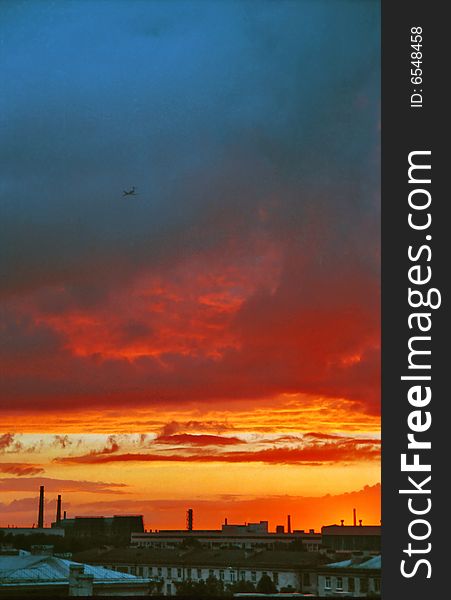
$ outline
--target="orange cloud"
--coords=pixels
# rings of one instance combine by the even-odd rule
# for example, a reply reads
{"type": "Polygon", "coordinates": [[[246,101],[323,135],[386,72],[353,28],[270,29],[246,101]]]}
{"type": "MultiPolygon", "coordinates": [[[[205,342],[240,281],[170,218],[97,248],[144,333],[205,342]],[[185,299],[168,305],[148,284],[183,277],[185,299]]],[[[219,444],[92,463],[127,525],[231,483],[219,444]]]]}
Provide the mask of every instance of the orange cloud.
{"type": "Polygon", "coordinates": [[[44,472],[44,468],[39,465],[19,463],[0,463],[0,472],[7,474],[13,474],[20,477],[37,475],[44,472]]]}
{"type": "Polygon", "coordinates": [[[71,492],[80,491],[100,494],[104,493],[117,494],[125,493],[126,485],[121,483],[107,483],[99,481],[95,481],[60,479],[45,477],[22,477],[21,479],[9,478],[0,478],[0,490],[4,492],[11,492],[18,491],[29,492],[37,490],[43,484],[48,492],[71,492]]]}
{"type": "Polygon", "coordinates": [[[7,454],[13,453],[20,452],[22,448],[21,443],[15,439],[15,434],[11,433],[0,434],[0,453],[9,453],[7,454]]]}
{"type": "Polygon", "coordinates": [[[184,444],[190,446],[226,446],[245,443],[244,441],[236,437],[228,437],[206,434],[192,434],[182,433],[184,434],[165,435],[161,435],[156,438],[156,442],[160,444],[166,444],[171,445],[184,444]]]}
{"type": "MultiPolygon", "coordinates": [[[[86,396],[86,407],[81,408],[76,398],[69,395],[58,413],[47,412],[43,421],[41,413],[31,409],[21,415],[20,428],[23,433],[37,432],[48,433],[61,432],[62,436],[68,433],[78,433],[82,430],[86,433],[149,433],[169,435],[178,432],[212,433],[265,432],[307,432],[313,429],[328,432],[380,432],[380,416],[366,413],[360,404],[344,399],[292,394],[282,395],[273,398],[249,399],[197,404],[188,401],[183,407],[169,403],[165,405],[153,404],[148,407],[134,406],[132,415],[120,409],[120,399],[127,401],[123,394],[111,394],[116,400],[113,405],[102,409],[89,408],[97,401],[86,396]]],[[[17,412],[10,407],[2,411],[2,421],[6,430],[17,426],[17,412]]]]}
{"type": "MultiPolygon", "coordinates": [[[[71,456],[54,459],[55,462],[63,464],[102,464],[118,462],[214,462],[284,464],[317,464],[332,463],[376,461],[380,459],[380,441],[375,439],[365,439],[334,436],[321,436],[313,437],[314,434],[308,434],[305,439],[292,437],[291,441],[297,440],[297,447],[274,447],[278,440],[259,440],[259,443],[272,443],[273,447],[256,450],[252,448],[244,451],[233,451],[213,450],[210,446],[215,445],[220,446],[217,441],[213,445],[210,439],[206,445],[203,440],[202,445],[207,446],[204,452],[192,452],[183,447],[177,452],[173,447],[171,453],[157,451],[158,437],[155,443],[151,445],[153,452],[117,453],[92,451],[88,454],[77,456],[71,456]]],[[[167,436],[165,443],[180,443],[187,444],[183,440],[185,436],[167,436]]],[[[239,444],[244,444],[244,440],[239,440],[239,444]]],[[[190,439],[199,436],[189,436],[190,439]]]]}

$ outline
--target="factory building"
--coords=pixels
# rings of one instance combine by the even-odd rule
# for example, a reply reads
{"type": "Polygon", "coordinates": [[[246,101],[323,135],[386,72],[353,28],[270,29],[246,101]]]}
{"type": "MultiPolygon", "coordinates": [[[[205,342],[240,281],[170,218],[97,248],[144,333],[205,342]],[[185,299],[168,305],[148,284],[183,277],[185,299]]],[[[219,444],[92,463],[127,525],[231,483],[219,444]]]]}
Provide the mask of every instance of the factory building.
{"type": "Polygon", "coordinates": [[[322,527],[322,543],[324,548],[334,552],[353,552],[357,551],[376,552],[380,552],[381,548],[381,526],[375,525],[366,526],[360,525],[345,526],[342,521],[342,525],[332,525],[322,527]]]}
{"type": "Polygon", "coordinates": [[[220,530],[163,530],[140,533],[132,533],[131,538],[131,546],[141,548],[175,548],[180,544],[194,540],[205,548],[215,549],[224,548],[236,548],[248,550],[273,550],[282,546],[296,542],[301,545],[303,550],[311,552],[318,552],[321,545],[321,534],[311,531],[297,530],[289,533],[285,533],[283,526],[278,526],[275,533],[268,531],[268,521],[262,521],[258,523],[236,524],[230,524],[226,521],[220,530]]]}
{"type": "Polygon", "coordinates": [[[27,535],[44,534],[50,536],[63,536],[71,538],[96,538],[99,542],[118,541],[129,545],[132,533],[144,533],[143,515],[115,515],[110,517],[98,516],[77,516],[68,519],[65,510],[62,514],[62,497],[60,493],[57,497],[56,517],[50,528],[44,526],[45,488],[40,485],[37,521],[37,527],[4,527],[0,529],[6,535],[27,535]]]}
{"type": "Polygon", "coordinates": [[[78,516],[68,519],[65,510],[62,516],[62,497],[60,493],[57,497],[56,517],[50,528],[44,527],[44,509],[45,491],[44,486],[40,486],[38,510],[37,527],[23,528],[1,528],[6,534],[19,535],[23,534],[28,535],[42,533],[48,535],[55,535],[79,538],[98,538],[99,540],[120,539],[128,543],[132,533],[144,532],[143,515],[116,515],[111,517],[95,516],[78,516]]]}
{"type": "Polygon", "coordinates": [[[129,543],[131,538],[132,534],[144,532],[143,515],[116,515],[111,517],[97,516],[77,516],[73,518],[62,518],[57,526],[57,522],[52,523],[52,527],[57,527],[64,530],[66,537],[79,538],[95,538],[99,540],[112,539],[121,539],[129,543]]]}
{"type": "Polygon", "coordinates": [[[0,527],[0,531],[5,535],[11,536],[32,535],[42,534],[49,536],[58,536],[62,537],[66,534],[64,530],[60,525],[61,518],[58,521],[58,510],[61,515],[61,495],[58,495],[57,506],[57,519],[55,523],[52,523],[52,528],[45,527],[44,518],[44,495],[45,493],[44,486],[40,486],[38,503],[37,526],[33,525],[32,527],[15,527],[17,526],[0,527]]]}

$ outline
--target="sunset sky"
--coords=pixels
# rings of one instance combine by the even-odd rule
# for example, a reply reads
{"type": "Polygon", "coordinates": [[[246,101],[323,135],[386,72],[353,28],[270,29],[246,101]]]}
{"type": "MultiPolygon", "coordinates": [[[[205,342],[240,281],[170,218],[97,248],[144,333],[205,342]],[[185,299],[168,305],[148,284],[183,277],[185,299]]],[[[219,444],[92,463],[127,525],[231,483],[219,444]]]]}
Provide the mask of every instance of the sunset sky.
{"type": "Polygon", "coordinates": [[[379,3],[370,1],[192,2],[93,1],[43,2],[1,2],[0,67],[5,84],[0,95],[1,180],[0,187],[0,525],[36,523],[38,485],[47,487],[46,523],[53,521],[58,492],[69,515],[143,513],[147,528],[184,527],[186,508],[195,508],[195,527],[219,527],[224,518],[239,522],[269,519],[271,530],[291,513],[295,528],[309,529],[351,518],[354,506],[365,524],[380,522],[380,342],[379,3]],[[121,196],[131,186],[137,186],[137,197],[121,196]]]}

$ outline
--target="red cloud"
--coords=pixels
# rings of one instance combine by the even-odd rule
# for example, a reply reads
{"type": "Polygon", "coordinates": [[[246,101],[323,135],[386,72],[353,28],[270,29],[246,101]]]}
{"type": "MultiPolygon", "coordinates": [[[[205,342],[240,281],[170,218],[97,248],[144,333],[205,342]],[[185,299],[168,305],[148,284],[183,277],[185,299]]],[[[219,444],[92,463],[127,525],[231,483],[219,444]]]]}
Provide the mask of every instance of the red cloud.
{"type": "MultiPolygon", "coordinates": [[[[15,499],[8,503],[4,503],[0,502],[0,513],[31,513],[35,517],[39,499],[37,498],[27,498],[15,499]]],[[[53,510],[56,505],[56,500],[45,500],[45,510],[53,510]]],[[[68,506],[67,502],[65,506],[68,506]]]]}
{"type": "Polygon", "coordinates": [[[110,435],[107,441],[107,445],[103,449],[99,450],[92,450],[90,453],[91,456],[100,456],[112,454],[119,451],[120,447],[114,435],[110,435]]]}
{"type": "MultiPolygon", "coordinates": [[[[376,416],[379,412],[380,366],[379,289],[376,250],[363,247],[361,237],[340,238],[341,214],[327,214],[320,203],[304,236],[284,236],[275,228],[272,235],[254,233],[251,241],[230,239],[198,256],[187,256],[167,269],[154,268],[126,285],[111,288],[100,303],[73,306],[70,302],[60,311],[42,309],[38,293],[10,306],[6,314],[7,329],[17,342],[14,348],[5,347],[1,358],[7,375],[2,382],[3,396],[14,399],[10,409],[53,410],[57,398],[65,396],[64,411],[81,405],[122,410],[152,404],[185,406],[193,402],[213,405],[219,401],[270,399],[286,392],[354,400],[356,409],[376,416]],[[23,360],[25,349],[29,359],[23,360]]],[[[52,293],[65,296],[70,293],[62,287],[52,293]]]]}
{"type": "Polygon", "coordinates": [[[293,448],[285,447],[275,447],[258,450],[236,451],[213,451],[210,448],[207,452],[175,453],[168,454],[155,452],[143,453],[128,453],[108,455],[101,455],[97,453],[55,459],[55,462],[67,464],[103,464],[115,462],[159,462],[215,462],[238,463],[260,462],[270,464],[320,464],[334,462],[352,462],[380,460],[380,441],[375,439],[362,439],[337,436],[327,440],[319,439],[304,445],[293,448]]]}
{"type": "Polygon", "coordinates": [[[53,445],[58,446],[64,449],[73,444],[72,440],[69,437],[68,435],[55,435],[53,445]]]}
{"type": "Polygon", "coordinates": [[[188,430],[197,431],[213,431],[219,434],[220,432],[232,430],[234,425],[225,422],[213,421],[206,421],[191,420],[183,422],[173,421],[165,424],[161,431],[161,436],[168,436],[180,432],[185,432],[188,430]]]}
{"type": "Polygon", "coordinates": [[[0,472],[8,474],[12,474],[16,475],[20,477],[37,475],[44,472],[44,470],[41,466],[37,465],[20,463],[0,463],[0,472]]]}
{"type": "Polygon", "coordinates": [[[95,493],[109,493],[120,494],[125,493],[126,484],[120,483],[107,483],[99,481],[84,481],[61,479],[57,479],[45,477],[24,477],[20,479],[10,478],[0,478],[0,490],[5,492],[16,491],[30,492],[35,491],[43,484],[48,492],[64,492],[81,491],[95,493]]]}
{"type": "Polygon", "coordinates": [[[10,433],[0,434],[0,454],[5,452],[10,453],[19,452],[22,448],[22,444],[18,441],[14,441],[15,434],[10,433]]]}

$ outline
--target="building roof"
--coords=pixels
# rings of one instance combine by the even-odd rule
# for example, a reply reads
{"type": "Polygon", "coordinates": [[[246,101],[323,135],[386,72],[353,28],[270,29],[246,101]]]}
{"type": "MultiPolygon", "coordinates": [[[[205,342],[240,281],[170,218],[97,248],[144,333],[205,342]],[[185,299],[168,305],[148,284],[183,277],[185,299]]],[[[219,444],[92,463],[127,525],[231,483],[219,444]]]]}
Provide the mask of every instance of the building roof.
{"type": "Polygon", "coordinates": [[[355,558],[325,565],[327,568],[340,569],[360,569],[381,570],[381,555],[379,555],[374,557],[357,560],[355,558]]]}
{"type": "Polygon", "coordinates": [[[132,537],[135,541],[141,539],[146,540],[173,539],[188,538],[209,539],[213,538],[226,541],[232,539],[273,541],[276,542],[280,540],[285,541],[292,541],[304,538],[311,539],[321,539],[321,533],[317,532],[312,533],[298,530],[289,533],[285,532],[283,533],[259,531],[221,530],[160,530],[151,532],[132,532],[132,537]]]}
{"type": "Polygon", "coordinates": [[[53,528],[23,527],[0,527],[0,532],[3,532],[5,536],[12,535],[12,536],[25,535],[39,535],[56,536],[64,536],[65,533],[63,528],[57,527],[53,528]]]}
{"type": "Polygon", "coordinates": [[[188,536],[204,535],[217,534],[221,534],[222,530],[217,529],[207,530],[201,530],[173,529],[165,530],[159,529],[159,530],[143,532],[149,535],[160,535],[165,536],[170,535],[174,535],[181,536],[179,535],[188,536]]]}
{"type": "Polygon", "coordinates": [[[219,550],[201,549],[163,549],[141,548],[115,548],[106,551],[90,550],[77,554],[76,558],[81,561],[106,565],[121,564],[136,565],[140,564],[170,566],[205,567],[216,567],[269,568],[294,568],[304,565],[316,565],[325,559],[316,553],[293,551],[266,551],[250,553],[240,549],[223,549],[219,550]]]}
{"type": "MultiPolygon", "coordinates": [[[[28,553],[22,553],[18,555],[0,556],[0,585],[5,584],[54,583],[59,583],[68,582],[69,576],[70,566],[74,564],[81,564],[81,563],[52,556],[33,555],[28,553]]],[[[122,582],[143,584],[143,579],[128,574],[122,573],[96,566],[84,564],[84,574],[94,575],[94,583],[118,583],[122,582]]]]}
{"type": "Polygon", "coordinates": [[[323,526],[322,529],[322,535],[342,535],[354,536],[358,535],[367,536],[381,536],[381,525],[355,526],[351,526],[339,525],[333,524],[335,525],[323,526]]]}

